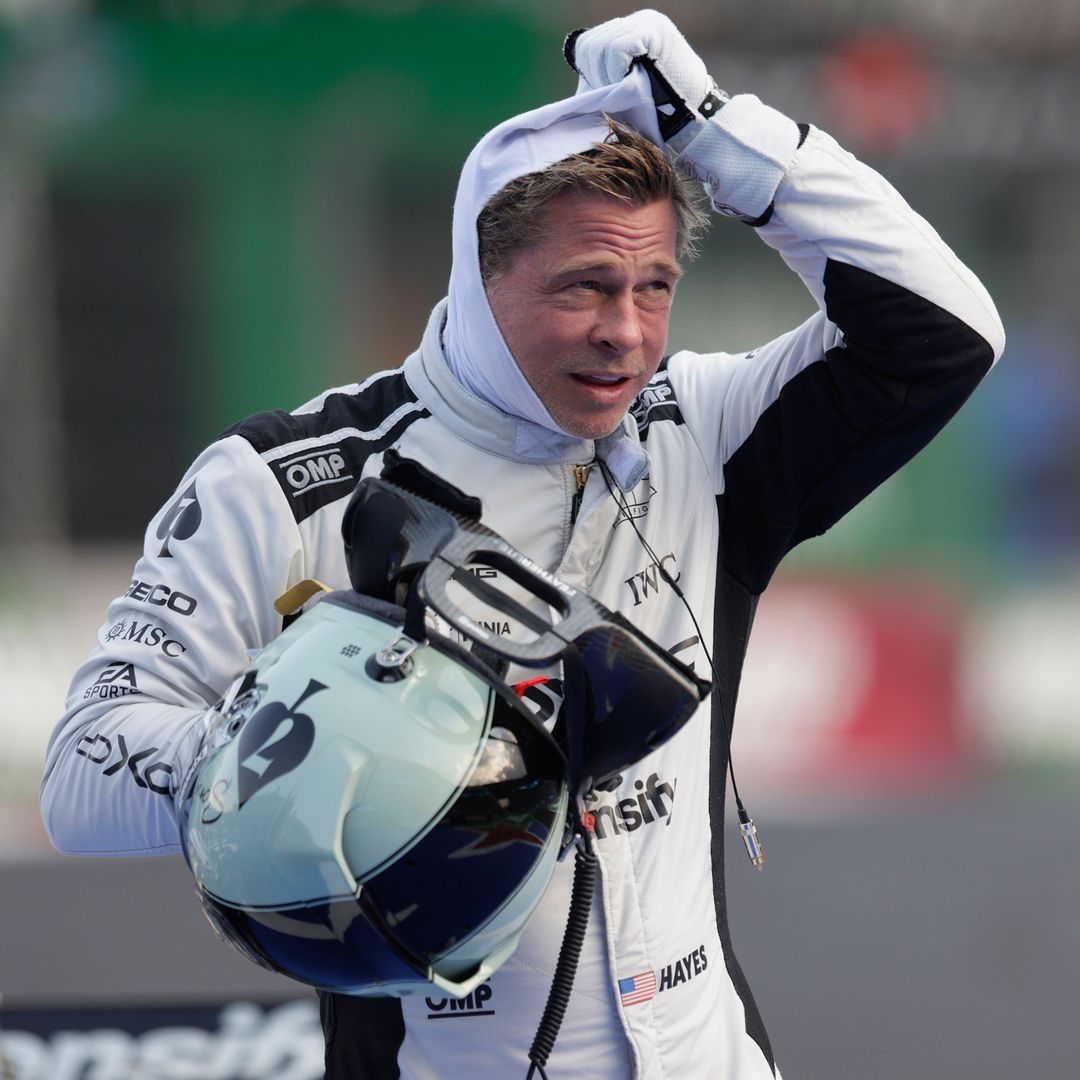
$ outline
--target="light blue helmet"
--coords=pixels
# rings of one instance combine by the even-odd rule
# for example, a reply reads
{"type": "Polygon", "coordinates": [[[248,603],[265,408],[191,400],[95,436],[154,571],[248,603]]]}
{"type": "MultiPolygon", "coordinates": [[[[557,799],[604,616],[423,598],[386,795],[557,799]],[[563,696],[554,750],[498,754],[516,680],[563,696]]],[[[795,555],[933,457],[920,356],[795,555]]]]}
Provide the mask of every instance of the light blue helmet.
{"type": "Polygon", "coordinates": [[[178,792],[181,842],[208,917],[225,939],[258,963],[319,988],[355,995],[402,995],[436,988],[464,997],[509,957],[548,884],[560,851],[587,828],[581,797],[658,747],[684,724],[710,687],[616,614],[555,578],[479,523],[480,505],[420,467],[395,457],[390,464],[396,480],[366,478],[356,487],[342,526],[352,591],[330,593],[260,652],[208,718],[200,750],[178,792]],[[561,661],[565,704],[550,734],[501,677],[510,661],[542,671],[561,661]],[[492,635],[464,610],[475,602],[504,611],[528,631],[520,640],[492,635]],[[472,650],[428,629],[429,615],[446,623],[472,650]],[[468,571],[476,565],[496,569],[505,591],[468,571]]]}
{"type": "Polygon", "coordinates": [[[450,995],[465,996],[509,957],[550,879],[564,836],[568,805],[566,764],[555,742],[498,677],[465,650],[442,638],[420,645],[401,635],[405,611],[353,591],[327,595],[259,654],[212,716],[203,754],[182,794],[180,817],[184,852],[206,913],[222,937],[263,966],[321,988],[356,995],[403,995],[438,987],[450,995]]]}

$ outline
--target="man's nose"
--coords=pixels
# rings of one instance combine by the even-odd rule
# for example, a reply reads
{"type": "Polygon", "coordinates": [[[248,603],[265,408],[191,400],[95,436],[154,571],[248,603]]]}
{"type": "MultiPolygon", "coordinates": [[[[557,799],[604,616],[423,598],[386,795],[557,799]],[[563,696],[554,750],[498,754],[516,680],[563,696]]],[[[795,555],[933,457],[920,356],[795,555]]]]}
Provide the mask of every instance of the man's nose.
{"type": "Polygon", "coordinates": [[[643,334],[640,321],[640,315],[631,290],[610,294],[601,307],[591,336],[592,344],[607,348],[619,355],[631,352],[643,343],[643,334]]]}

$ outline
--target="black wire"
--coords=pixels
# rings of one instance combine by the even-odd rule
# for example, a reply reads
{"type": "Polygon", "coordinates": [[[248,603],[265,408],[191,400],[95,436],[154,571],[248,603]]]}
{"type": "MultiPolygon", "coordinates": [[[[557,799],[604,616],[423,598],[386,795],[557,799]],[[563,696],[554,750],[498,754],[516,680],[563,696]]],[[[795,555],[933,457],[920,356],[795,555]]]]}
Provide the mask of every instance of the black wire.
{"type": "Polygon", "coordinates": [[[528,1055],[531,1065],[526,1080],[530,1080],[536,1069],[542,1080],[547,1080],[544,1069],[555,1043],[568,1005],[588,923],[596,880],[598,861],[589,834],[585,832],[575,856],[575,865],[569,914],[552,984],[542,1017],[528,1055]]]}
{"type": "Polygon", "coordinates": [[[728,721],[717,670],[703,633],[689,602],[675,580],[665,568],[662,561],[640,531],[623,494],[613,482],[613,478],[605,462],[601,460],[599,465],[609,492],[626,515],[639,541],[656,566],[661,577],[668,584],[684,606],[691,620],[710,668],[718,707],[725,735],[728,752],[728,773],[731,780],[733,796],[741,819],[746,814],[738,789],[731,752],[732,729],[728,721]]]}

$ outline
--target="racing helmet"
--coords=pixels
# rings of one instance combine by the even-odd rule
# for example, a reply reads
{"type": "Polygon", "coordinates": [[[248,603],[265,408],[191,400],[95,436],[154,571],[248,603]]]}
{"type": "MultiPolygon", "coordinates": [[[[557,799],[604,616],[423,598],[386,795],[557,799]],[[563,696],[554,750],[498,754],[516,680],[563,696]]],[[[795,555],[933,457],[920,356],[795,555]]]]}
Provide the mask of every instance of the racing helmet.
{"type": "Polygon", "coordinates": [[[313,986],[354,995],[404,995],[437,987],[454,997],[467,995],[511,954],[554,869],[567,821],[568,787],[565,761],[553,739],[494,673],[449,639],[417,644],[401,634],[404,610],[353,591],[326,595],[261,652],[212,714],[203,756],[181,796],[180,819],[183,849],[205,912],[220,936],[260,965],[313,986]]]}
{"type": "Polygon", "coordinates": [[[393,458],[383,477],[359,482],[342,523],[352,590],[328,593],[259,653],[207,717],[199,750],[177,791],[181,844],[205,912],[221,937],[262,966],[322,989],[360,996],[403,996],[436,988],[452,996],[465,997],[509,958],[552,877],[556,860],[587,826],[581,797],[677,733],[710,687],[618,615],[552,576],[479,522],[479,504],[413,463],[393,458]],[[549,732],[505,681],[509,663],[542,670],[561,663],[564,687],[561,715],[549,732]],[[531,632],[518,641],[490,634],[466,609],[479,602],[507,613],[531,632]],[[505,591],[469,571],[479,565],[497,570],[505,591]]]}

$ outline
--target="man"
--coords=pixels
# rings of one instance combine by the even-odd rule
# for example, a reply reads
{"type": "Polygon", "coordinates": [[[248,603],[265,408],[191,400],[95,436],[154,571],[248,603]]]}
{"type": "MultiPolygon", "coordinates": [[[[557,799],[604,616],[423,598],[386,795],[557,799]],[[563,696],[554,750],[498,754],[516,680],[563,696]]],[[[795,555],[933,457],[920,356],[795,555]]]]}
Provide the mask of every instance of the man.
{"type": "MultiPolygon", "coordinates": [[[[377,474],[390,446],[484,500],[484,522],[537,562],[628,618],[702,675],[714,658],[719,690],[676,737],[621,778],[616,790],[591,792],[601,876],[569,1010],[547,1071],[552,1077],[766,1077],[778,1075],[763,1025],[729,945],[723,886],[723,819],[730,719],[756,601],[786,551],[824,530],[923,446],[956,410],[1004,347],[992,302],[976,279],[884,181],[813,127],[798,125],[748,94],[725,98],[671,22],[654,12],[641,12],[588,31],[568,44],[581,78],[578,95],[509,121],[485,136],[465,165],[456,201],[450,293],[435,309],[420,347],[401,368],[325,394],[294,413],[263,413],[240,423],[198,458],[147,532],[146,547],[127,593],[112,603],[100,646],[75,677],[68,710],[50,745],[41,806],[55,845],[73,853],[152,854],[178,850],[171,792],[198,738],[200,716],[254,650],[274,638],[283,627],[272,601],[305,577],[347,586],[339,522],[359,477],[377,474]],[[716,210],[749,223],[803,280],[821,309],[799,327],[749,354],[664,354],[671,302],[699,216],[660,147],[704,184],[716,210]]],[[[561,865],[516,954],[491,978],[483,1011],[448,1023],[438,1001],[323,998],[329,1077],[523,1077],[530,1040],[550,985],[569,901],[570,870],[561,865]]]]}

